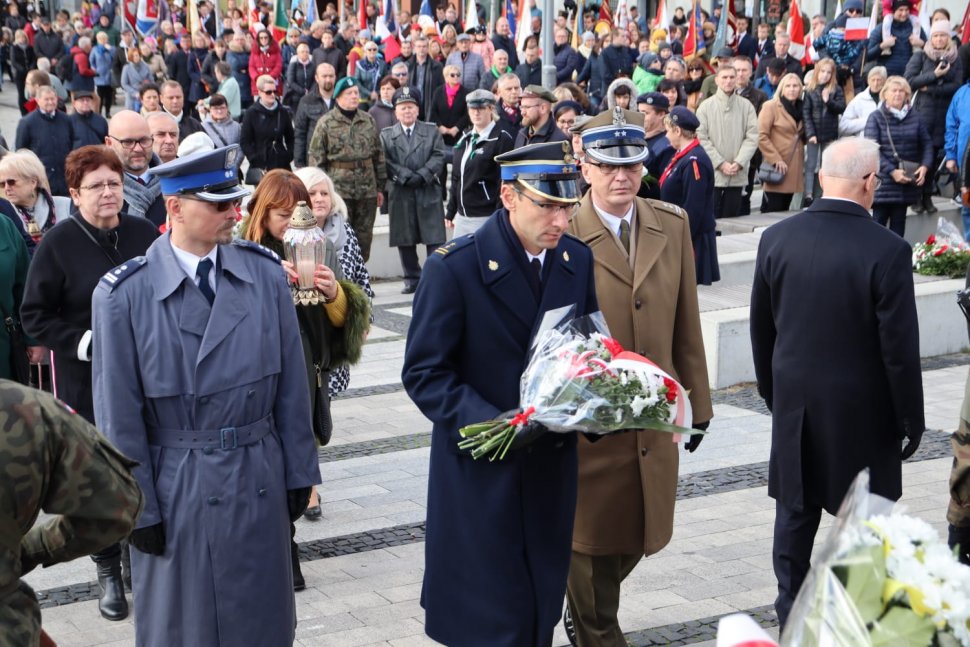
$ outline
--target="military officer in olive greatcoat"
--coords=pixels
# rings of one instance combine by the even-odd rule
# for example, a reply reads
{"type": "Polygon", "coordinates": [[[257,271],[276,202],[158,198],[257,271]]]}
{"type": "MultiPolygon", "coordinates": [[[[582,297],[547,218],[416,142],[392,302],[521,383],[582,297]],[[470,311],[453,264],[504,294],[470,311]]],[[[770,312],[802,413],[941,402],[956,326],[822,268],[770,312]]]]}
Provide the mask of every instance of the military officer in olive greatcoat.
{"type": "Polygon", "coordinates": [[[425,630],[431,638],[448,645],[492,647],[544,647],[550,645],[564,597],[576,500],[576,435],[546,433],[527,446],[512,450],[502,461],[475,460],[457,448],[461,426],[492,419],[519,406],[519,381],[536,328],[547,311],[575,304],[577,317],[597,311],[590,250],[565,232],[578,199],[576,166],[567,142],[526,146],[498,157],[502,167],[501,206],[474,235],[463,236],[439,248],[427,261],[415,298],[402,375],[407,393],[433,424],[429,482],[425,573],[421,600],[426,612],[425,630]]]}
{"type": "Polygon", "coordinates": [[[140,462],[134,473],[145,495],[145,508],[130,539],[137,646],[142,647],[236,647],[240,645],[292,646],[296,622],[290,553],[289,524],[305,510],[311,486],[321,482],[311,424],[306,368],[295,308],[278,256],[255,243],[231,240],[237,204],[248,191],[238,185],[236,173],[241,149],[232,146],[183,157],[152,169],[160,180],[171,227],[145,254],[105,274],[93,296],[94,392],[96,423],[123,452],[140,462]]]}

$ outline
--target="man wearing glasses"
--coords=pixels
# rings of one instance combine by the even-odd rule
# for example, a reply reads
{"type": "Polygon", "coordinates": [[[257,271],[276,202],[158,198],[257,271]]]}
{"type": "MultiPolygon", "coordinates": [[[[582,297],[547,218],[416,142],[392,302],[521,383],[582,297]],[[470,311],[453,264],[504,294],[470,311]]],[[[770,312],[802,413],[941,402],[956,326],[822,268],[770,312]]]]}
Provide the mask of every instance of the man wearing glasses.
{"type": "Polygon", "coordinates": [[[896,501],[901,495],[901,461],[915,453],[925,426],[917,317],[911,261],[912,249],[906,241],[874,222],[869,213],[879,182],[879,144],[855,136],[835,141],[823,152],[819,180],[824,193],[805,211],[768,228],[760,239],[751,296],[751,341],[758,389],[772,415],[772,440],[767,494],[776,501],[772,558],[779,591],[774,605],[782,628],[808,571],[812,549],[823,509],[834,515],[853,480],[864,467],[869,469],[871,492],[896,501]]]}
{"type": "MultiPolygon", "coordinates": [[[[614,108],[579,126],[585,155],[582,172],[590,188],[568,230],[592,248],[598,301],[612,335],[623,347],[647,357],[676,378],[689,390],[695,428],[706,429],[713,414],[696,289],[694,255],[688,215],[676,205],[636,197],[648,153],[641,114],[614,108]]],[[[579,486],[567,598],[567,634],[572,623],[575,643],[583,647],[611,647],[627,645],[617,619],[621,583],[643,557],[659,552],[671,539],[678,472],[678,447],[665,432],[642,430],[603,438],[594,444],[579,437],[579,486]]],[[[695,452],[703,435],[691,435],[684,449],[695,452]]]]}
{"type": "Polygon", "coordinates": [[[290,554],[289,522],[305,510],[311,486],[321,482],[310,421],[310,404],[296,312],[278,256],[253,243],[231,240],[237,206],[248,191],[237,183],[238,145],[199,153],[156,167],[171,226],[142,256],[112,270],[102,278],[93,298],[93,366],[96,422],[101,430],[124,454],[140,462],[134,473],[146,501],[130,540],[136,616],[136,643],[141,647],[180,645],[292,645],[296,623],[290,554]]]}
{"type": "Polygon", "coordinates": [[[150,168],[152,161],[153,140],[147,120],[137,113],[129,110],[123,110],[114,115],[109,122],[109,133],[103,143],[113,150],[121,160],[124,171],[124,197],[125,205],[121,210],[133,216],[145,217],[158,227],[165,223],[166,213],[158,178],[152,174],[150,168]]]}
{"type": "Polygon", "coordinates": [[[521,115],[520,129],[517,135],[515,144],[516,148],[531,144],[567,141],[567,137],[556,125],[551,113],[552,106],[556,101],[556,97],[550,91],[539,85],[528,85],[522,93],[519,104],[519,108],[521,115]]]}
{"type": "Polygon", "coordinates": [[[568,142],[526,146],[495,157],[501,168],[501,207],[471,236],[462,236],[437,249],[426,262],[413,304],[413,316],[408,334],[402,380],[411,399],[433,423],[425,568],[422,597],[427,635],[446,645],[475,644],[529,646],[550,645],[565,591],[576,491],[576,435],[545,433],[526,446],[511,449],[503,461],[474,460],[457,449],[459,427],[492,418],[519,406],[518,384],[534,332],[547,311],[575,304],[575,317],[597,311],[591,252],[565,232],[578,200],[577,170],[568,142]],[[468,495],[474,492],[490,494],[469,507],[468,495]]]}

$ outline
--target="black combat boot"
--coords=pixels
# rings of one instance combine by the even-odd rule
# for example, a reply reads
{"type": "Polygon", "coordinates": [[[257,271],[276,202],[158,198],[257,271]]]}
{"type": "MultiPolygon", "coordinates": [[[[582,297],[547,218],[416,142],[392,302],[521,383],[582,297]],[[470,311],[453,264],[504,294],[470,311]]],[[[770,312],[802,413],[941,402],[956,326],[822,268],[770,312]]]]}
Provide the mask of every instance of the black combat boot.
{"type": "Polygon", "coordinates": [[[124,590],[121,574],[120,554],[113,559],[97,561],[97,570],[98,582],[101,589],[98,606],[101,614],[106,620],[117,621],[125,619],[128,615],[129,609],[124,590]]]}
{"type": "Polygon", "coordinates": [[[291,540],[291,559],[293,578],[294,591],[303,591],[306,587],[305,580],[301,570],[299,558],[299,551],[298,546],[295,542],[291,540]]]}

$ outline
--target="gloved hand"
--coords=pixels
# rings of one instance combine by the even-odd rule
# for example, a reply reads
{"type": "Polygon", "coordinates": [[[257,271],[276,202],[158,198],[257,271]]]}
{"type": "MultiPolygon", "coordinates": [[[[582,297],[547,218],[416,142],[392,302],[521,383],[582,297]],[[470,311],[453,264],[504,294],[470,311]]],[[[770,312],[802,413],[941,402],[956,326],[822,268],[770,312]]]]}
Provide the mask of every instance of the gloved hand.
{"type": "Polygon", "coordinates": [[[911,429],[907,421],[903,421],[904,434],[906,439],[906,443],[901,452],[901,460],[905,460],[911,457],[918,449],[923,433],[923,429],[915,430],[911,429]]]}
{"type": "Polygon", "coordinates": [[[164,527],[161,522],[154,525],[132,531],[129,540],[129,544],[144,553],[154,555],[161,555],[164,553],[166,544],[164,527]]]}
{"type": "Polygon", "coordinates": [[[948,529],[948,544],[951,548],[955,548],[959,547],[957,554],[959,561],[964,564],[970,565],[970,526],[964,527],[955,526],[951,524],[948,529]]]}
{"type": "Polygon", "coordinates": [[[306,509],[308,505],[311,492],[311,487],[306,487],[289,490],[287,492],[287,503],[289,516],[291,523],[296,521],[303,513],[306,509]]]}
{"type": "Polygon", "coordinates": [[[21,558],[20,562],[21,572],[20,571],[21,576],[28,574],[38,566],[40,565],[38,561],[22,548],[21,551],[21,558]]]}
{"type": "Polygon", "coordinates": [[[424,179],[418,173],[414,173],[406,182],[406,186],[413,187],[422,187],[425,183],[424,179]]]}
{"type": "MultiPolygon", "coordinates": [[[[692,435],[685,445],[685,450],[692,453],[698,448],[704,436],[700,434],[692,435]]],[[[704,431],[708,429],[710,422],[708,421],[701,423],[693,423],[692,428],[704,431]]]]}
{"type": "Polygon", "coordinates": [[[517,428],[514,439],[510,446],[510,450],[514,450],[522,448],[534,442],[541,436],[545,434],[548,430],[545,426],[538,422],[530,419],[529,421],[517,428]]]}

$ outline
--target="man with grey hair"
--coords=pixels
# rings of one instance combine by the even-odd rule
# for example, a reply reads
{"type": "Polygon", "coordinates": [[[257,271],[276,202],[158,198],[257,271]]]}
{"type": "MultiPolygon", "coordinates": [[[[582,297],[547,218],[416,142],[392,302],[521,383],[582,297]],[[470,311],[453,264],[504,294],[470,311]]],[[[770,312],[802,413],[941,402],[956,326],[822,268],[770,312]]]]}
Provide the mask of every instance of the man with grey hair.
{"type": "Polygon", "coordinates": [[[73,76],[66,84],[66,89],[71,92],[80,91],[95,91],[95,80],[96,72],[91,66],[89,56],[92,49],[91,37],[83,36],[78,39],[76,45],[70,49],[70,55],[73,60],[73,76]]]}
{"type": "Polygon", "coordinates": [[[153,151],[163,163],[169,162],[177,157],[177,151],[180,140],[179,135],[179,122],[168,112],[160,111],[154,113],[150,113],[146,118],[153,141],[153,151]]]}
{"type": "Polygon", "coordinates": [[[880,101],[880,93],[888,77],[888,73],[886,67],[880,65],[870,69],[867,75],[867,90],[859,93],[850,101],[840,118],[838,130],[841,137],[862,135],[869,117],[880,101]]]}
{"type": "Polygon", "coordinates": [[[902,495],[901,462],[916,452],[925,426],[917,317],[909,243],[872,220],[869,212],[880,181],[878,144],[861,138],[843,138],[830,145],[823,154],[819,180],[824,194],[805,211],[768,228],[760,239],[751,298],[751,341],[758,388],[772,414],[772,445],[769,467],[768,495],[776,500],[772,565],[779,585],[775,606],[782,629],[809,569],[812,549],[823,509],[834,515],[858,472],[868,467],[871,492],[896,501],[902,495]]]}
{"type": "Polygon", "coordinates": [[[458,34],[455,50],[448,57],[445,64],[447,66],[452,65],[458,68],[461,74],[461,82],[466,91],[471,92],[478,88],[482,78],[486,73],[484,61],[480,55],[471,50],[471,36],[466,33],[458,34]]]}

